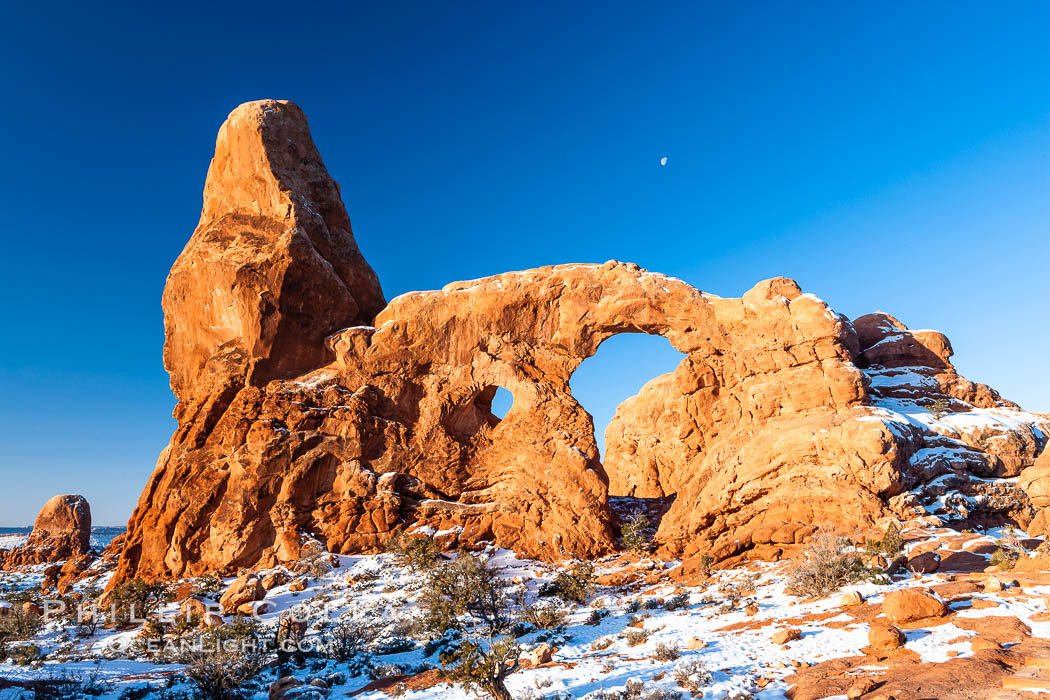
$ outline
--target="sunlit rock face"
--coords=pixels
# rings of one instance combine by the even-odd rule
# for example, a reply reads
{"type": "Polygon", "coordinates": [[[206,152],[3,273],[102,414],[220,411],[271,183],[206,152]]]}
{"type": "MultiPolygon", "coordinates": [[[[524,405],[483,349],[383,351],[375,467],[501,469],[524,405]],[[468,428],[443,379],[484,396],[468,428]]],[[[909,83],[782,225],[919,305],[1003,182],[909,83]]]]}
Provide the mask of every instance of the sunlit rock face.
{"type": "MultiPolygon", "coordinates": [[[[224,572],[296,559],[303,543],[315,538],[337,553],[379,551],[394,533],[410,528],[469,545],[490,542],[542,559],[598,556],[617,547],[617,528],[608,495],[675,498],[657,530],[658,543],[671,555],[710,552],[723,558],[764,544],[800,542],[820,524],[844,528],[869,527],[918,507],[913,492],[938,470],[918,463],[938,429],[884,404],[897,374],[916,356],[915,348],[883,354],[880,322],[859,327],[784,277],[761,282],[740,298],[720,299],[673,278],[619,262],[559,265],[450,284],[441,290],[407,293],[386,304],[378,280],[355,244],[337,187],[323,167],[301,111],[290,102],[262,101],[239,106],[221,128],[206,186],[201,222],[174,266],[165,289],[165,362],[178,400],[177,427],[132,515],[114,584],[136,575],[153,578],[224,572]],[[569,377],[603,341],[619,333],[659,334],[687,356],[673,373],[655,379],[622,406],[607,435],[607,464],[600,463],[591,417],[570,393],[569,377]],[[514,394],[513,407],[501,420],[489,410],[498,386],[514,394]]],[[[946,338],[911,333],[940,366],[924,365],[910,407],[921,398],[943,394],[955,400],[952,409],[1014,410],[986,387],[966,383],[951,370],[946,338]]],[[[1007,450],[984,434],[966,443],[992,472],[1015,473],[1031,463],[1045,440],[1034,428],[1007,450]]]]}
{"type": "Polygon", "coordinates": [[[47,501],[37,516],[32,530],[25,544],[8,551],[0,550],[0,563],[7,568],[61,562],[86,554],[90,550],[91,511],[87,500],[81,495],[56,495],[47,501]]]}

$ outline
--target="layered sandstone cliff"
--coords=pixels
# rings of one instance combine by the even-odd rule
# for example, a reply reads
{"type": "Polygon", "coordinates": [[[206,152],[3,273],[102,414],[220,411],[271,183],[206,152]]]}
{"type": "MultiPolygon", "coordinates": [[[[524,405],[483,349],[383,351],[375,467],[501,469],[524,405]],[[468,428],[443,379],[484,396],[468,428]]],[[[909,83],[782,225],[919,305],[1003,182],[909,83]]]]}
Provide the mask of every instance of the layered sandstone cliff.
{"type": "MultiPolygon", "coordinates": [[[[1049,426],[954,372],[948,340],[938,333],[911,331],[884,313],[850,321],[784,277],[762,282],[738,299],[722,299],[683,282],[624,263],[563,265],[509,273],[401,296],[384,306],[379,282],[357,248],[337,190],[315,150],[302,112],[290,103],[267,101],[241,105],[221,128],[207,182],[201,222],[172,270],[165,290],[166,362],[179,403],[177,428],[132,516],[114,583],[132,576],[172,577],[296,559],[303,543],[316,538],[334,552],[376,551],[398,530],[454,532],[462,543],[492,542],[535,557],[591,556],[613,550],[618,542],[608,494],[675,498],[658,529],[658,541],[668,553],[710,552],[722,558],[765,545],[800,542],[820,524],[849,529],[875,526],[888,518],[922,517],[936,508],[976,509],[986,497],[970,478],[1015,477],[1043,448],[1049,426]],[[660,334],[686,356],[675,372],[655,379],[623,406],[608,432],[606,465],[600,462],[591,418],[568,389],[572,373],[605,339],[620,333],[660,334]],[[489,409],[498,386],[514,394],[514,407],[500,420],[489,409]],[[944,487],[953,476],[967,483],[944,487]]],[[[1031,518],[1033,507],[1023,495],[1012,516],[1031,518]]]]}

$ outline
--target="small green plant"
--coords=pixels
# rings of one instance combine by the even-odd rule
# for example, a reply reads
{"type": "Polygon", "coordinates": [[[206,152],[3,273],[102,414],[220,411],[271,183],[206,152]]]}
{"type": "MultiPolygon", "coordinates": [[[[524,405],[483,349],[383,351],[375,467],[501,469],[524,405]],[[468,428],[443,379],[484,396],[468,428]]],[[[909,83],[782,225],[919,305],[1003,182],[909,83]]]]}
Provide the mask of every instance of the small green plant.
{"type": "Polygon", "coordinates": [[[621,539],[623,547],[629,551],[637,553],[647,552],[650,548],[652,539],[651,534],[651,524],[649,520],[644,514],[638,513],[628,518],[621,527],[621,539]]]}
{"type": "Polygon", "coordinates": [[[900,529],[896,524],[891,522],[886,528],[881,539],[866,538],[865,543],[866,552],[872,555],[884,555],[888,557],[893,557],[900,554],[904,548],[904,541],[900,529]]]}
{"type": "Polygon", "coordinates": [[[506,585],[498,573],[481,557],[464,551],[455,560],[437,565],[430,569],[426,576],[420,601],[424,613],[422,625],[439,637],[450,629],[463,629],[464,618],[479,622],[486,626],[490,635],[502,631],[510,624],[508,598],[505,591],[506,585]]]}
{"type": "Polygon", "coordinates": [[[939,420],[950,411],[950,402],[944,398],[938,398],[936,399],[925,403],[923,407],[927,409],[938,420],[939,420]]]}
{"type": "Polygon", "coordinates": [[[1003,571],[1011,569],[1025,553],[1023,545],[1021,545],[1018,533],[1014,528],[1009,526],[1004,529],[1004,536],[996,543],[996,548],[990,556],[990,564],[1003,571]]]}
{"type": "Polygon", "coordinates": [[[441,655],[443,674],[448,681],[459,685],[469,693],[483,694],[498,700],[513,700],[505,682],[506,678],[517,671],[520,665],[520,647],[510,639],[502,638],[492,641],[484,648],[480,642],[468,641],[461,644],[453,651],[446,652],[441,655]]]}
{"type": "Polygon", "coordinates": [[[134,624],[151,616],[161,604],[171,600],[171,595],[167,588],[156,583],[148,583],[140,579],[133,579],[113,589],[108,598],[108,603],[111,609],[114,621],[118,627],[126,627],[134,624]]]}
{"type": "Polygon", "coordinates": [[[557,596],[568,602],[582,603],[593,593],[595,586],[595,571],[592,563],[584,561],[575,563],[568,571],[561,571],[557,573],[553,580],[544,583],[540,588],[539,596],[557,596]]]}
{"type": "Polygon", "coordinates": [[[209,599],[217,601],[225,590],[225,586],[221,578],[213,574],[205,574],[193,580],[193,595],[196,597],[209,599]]]}
{"type": "Polygon", "coordinates": [[[402,533],[390,540],[387,544],[387,552],[393,554],[398,564],[407,568],[416,573],[425,573],[431,570],[440,561],[441,553],[441,548],[433,538],[410,536],[402,533]]]}

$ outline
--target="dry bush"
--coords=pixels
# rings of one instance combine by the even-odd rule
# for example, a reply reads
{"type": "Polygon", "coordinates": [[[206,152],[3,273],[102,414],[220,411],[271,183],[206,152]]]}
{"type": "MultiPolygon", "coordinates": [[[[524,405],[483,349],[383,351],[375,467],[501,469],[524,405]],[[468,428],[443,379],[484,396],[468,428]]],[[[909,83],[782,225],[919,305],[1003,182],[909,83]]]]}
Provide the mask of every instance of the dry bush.
{"type": "Polygon", "coordinates": [[[653,650],[652,658],[660,662],[668,662],[677,660],[681,655],[681,649],[676,643],[659,643],[653,650]]]}
{"type": "Polygon", "coordinates": [[[627,643],[631,647],[639,645],[647,641],[651,633],[641,628],[626,628],[619,634],[627,643]]]}
{"type": "Polygon", "coordinates": [[[634,514],[627,519],[621,527],[621,539],[624,549],[633,552],[640,553],[648,551],[651,547],[652,538],[651,531],[652,526],[648,518],[643,514],[634,514]]]}
{"type": "Polygon", "coordinates": [[[393,554],[397,563],[416,573],[426,573],[438,563],[441,557],[441,548],[433,538],[422,536],[410,536],[403,533],[388,541],[386,548],[388,553],[393,554]]]}
{"type": "Polygon", "coordinates": [[[810,596],[825,596],[846,585],[870,578],[872,573],[864,564],[862,555],[853,548],[848,539],[831,533],[820,533],[800,556],[796,559],[788,570],[787,591],[795,595],[810,596]]]}
{"type": "Polygon", "coordinates": [[[246,686],[264,669],[268,655],[260,635],[257,623],[243,619],[232,624],[208,629],[200,633],[193,642],[180,649],[178,661],[185,665],[184,672],[187,679],[195,686],[199,696],[208,700],[236,700],[251,695],[251,690],[246,686]]]}
{"type": "Polygon", "coordinates": [[[711,683],[712,675],[706,668],[703,662],[699,659],[694,659],[678,665],[672,672],[672,677],[678,685],[687,691],[695,695],[702,694],[704,688],[711,683]]]}

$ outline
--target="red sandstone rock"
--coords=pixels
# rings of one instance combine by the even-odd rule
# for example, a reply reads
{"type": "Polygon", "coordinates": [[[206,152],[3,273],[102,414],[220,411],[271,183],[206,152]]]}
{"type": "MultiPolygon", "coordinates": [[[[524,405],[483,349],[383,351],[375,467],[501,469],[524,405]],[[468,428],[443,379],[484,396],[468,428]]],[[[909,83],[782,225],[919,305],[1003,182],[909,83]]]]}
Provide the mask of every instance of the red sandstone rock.
{"type": "Polygon", "coordinates": [[[48,501],[37,516],[33,529],[25,544],[10,551],[3,560],[5,568],[64,561],[83,555],[90,551],[91,514],[89,505],[82,495],[57,495],[48,501]]]}
{"type": "Polygon", "coordinates": [[[868,636],[869,644],[873,649],[882,651],[894,649],[902,646],[905,642],[905,636],[901,630],[893,625],[878,621],[874,621],[870,624],[868,636]]]}
{"type": "Polygon", "coordinates": [[[234,580],[220,598],[219,603],[227,613],[240,609],[241,606],[262,600],[265,596],[266,592],[258,578],[250,574],[246,574],[234,580]]]}
{"type": "Polygon", "coordinates": [[[945,602],[937,598],[924,590],[915,588],[908,588],[887,593],[882,604],[882,611],[891,622],[898,623],[904,623],[926,618],[944,616],[948,611],[948,607],[945,602]]]}

